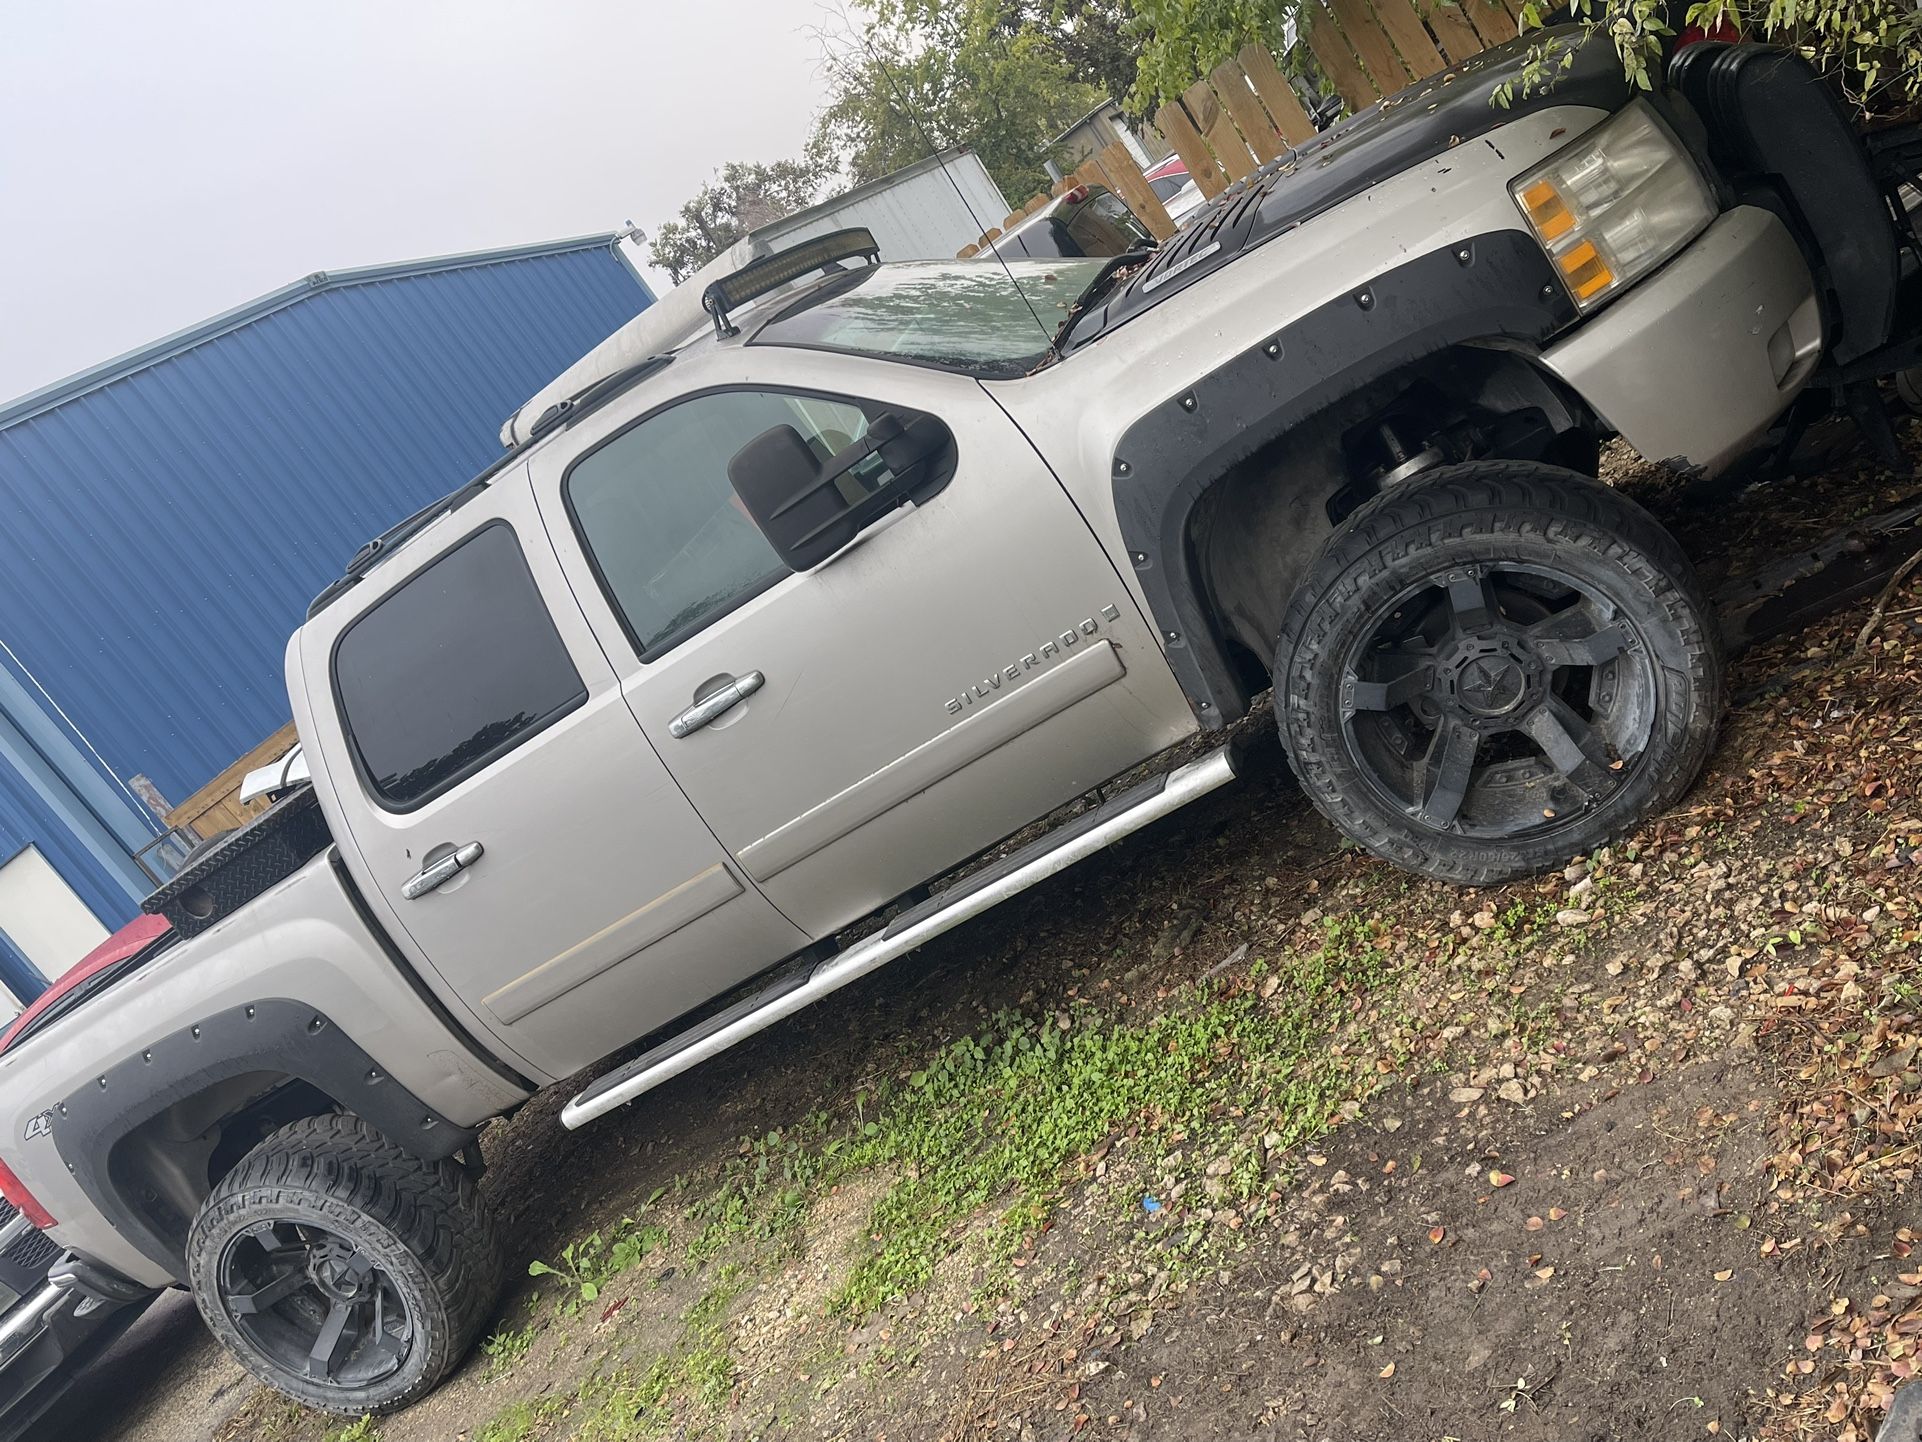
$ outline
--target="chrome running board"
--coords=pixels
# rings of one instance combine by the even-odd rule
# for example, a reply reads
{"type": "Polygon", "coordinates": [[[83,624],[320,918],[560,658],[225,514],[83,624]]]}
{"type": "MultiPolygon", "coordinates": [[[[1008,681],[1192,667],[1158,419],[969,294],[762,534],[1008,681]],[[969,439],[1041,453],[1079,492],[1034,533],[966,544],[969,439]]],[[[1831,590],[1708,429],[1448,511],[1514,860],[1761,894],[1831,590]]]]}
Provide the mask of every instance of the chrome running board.
{"type": "Polygon", "coordinates": [[[1227,747],[1118,795],[897,917],[888,926],[816,966],[799,981],[788,976],[685,1033],[672,1038],[598,1080],[573,1098],[561,1112],[562,1124],[573,1130],[628,1102],[840,988],[1230,781],[1236,772],[1227,747]]]}

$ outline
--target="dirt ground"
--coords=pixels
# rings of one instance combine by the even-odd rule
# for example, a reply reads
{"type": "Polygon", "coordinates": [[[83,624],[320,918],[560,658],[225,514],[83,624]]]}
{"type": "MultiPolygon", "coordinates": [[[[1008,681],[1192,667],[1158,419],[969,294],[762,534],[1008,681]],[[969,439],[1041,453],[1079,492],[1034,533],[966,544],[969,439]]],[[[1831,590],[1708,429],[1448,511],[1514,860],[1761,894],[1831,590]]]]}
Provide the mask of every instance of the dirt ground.
{"type": "MultiPolygon", "coordinates": [[[[578,1134],[558,1127],[559,1088],[485,1134],[486,1191],[508,1221],[510,1280],[489,1346],[414,1409],[359,1425],[309,1414],[244,1380],[172,1298],[36,1436],[123,1442],[551,1442],[664,1436],[923,1439],[1050,1438],[1868,1438],[1922,1338],[1922,1264],[1911,1260],[1915,1155],[1922,1146],[1922,719],[1922,583],[1900,593],[1864,657],[1851,653],[1868,604],[1744,656],[1731,669],[1733,708],[1708,776],[1633,842],[1537,881],[1469,892],[1414,881],[1343,846],[1295,792],[1271,734],[1253,743],[1248,777],[578,1134]],[[576,1274],[527,1277],[536,1260],[576,1274]]],[[[1855,464],[1702,511],[1629,465],[1619,473],[1721,573],[1880,508],[1912,486],[1855,464]]]]}

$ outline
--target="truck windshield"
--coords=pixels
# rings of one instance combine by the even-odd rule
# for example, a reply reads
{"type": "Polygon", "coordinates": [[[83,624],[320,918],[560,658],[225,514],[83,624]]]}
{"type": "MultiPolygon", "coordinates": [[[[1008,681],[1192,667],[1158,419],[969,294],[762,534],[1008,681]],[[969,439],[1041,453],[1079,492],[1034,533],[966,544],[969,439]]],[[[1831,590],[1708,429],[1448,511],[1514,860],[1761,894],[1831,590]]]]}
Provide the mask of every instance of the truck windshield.
{"type": "Polygon", "coordinates": [[[897,263],[871,267],[828,282],[774,317],[755,334],[754,343],[809,347],[894,358],[989,376],[1021,375],[1042,359],[1081,295],[1093,284],[1109,261],[1095,258],[1012,262],[1005,268],[993,260],[897,263]]]}

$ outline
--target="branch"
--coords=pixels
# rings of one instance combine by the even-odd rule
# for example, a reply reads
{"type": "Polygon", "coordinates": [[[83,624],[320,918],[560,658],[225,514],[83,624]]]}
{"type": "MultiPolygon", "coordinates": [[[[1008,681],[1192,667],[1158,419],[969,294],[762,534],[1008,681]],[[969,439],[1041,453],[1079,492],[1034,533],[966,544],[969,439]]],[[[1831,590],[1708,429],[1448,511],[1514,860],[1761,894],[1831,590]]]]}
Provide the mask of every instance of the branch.
{"type": "Polygon", "coordinates": [[[1868,620],[1859,633],[1853,647],[1852,656],[1858,659],[1867,653],[1868,646],[1887,618],[1887,611],[1897,592],[1903,584],[1922,564],[1922,550],[1918,550],[1898,567],[1878,597],[1868,620]]]}

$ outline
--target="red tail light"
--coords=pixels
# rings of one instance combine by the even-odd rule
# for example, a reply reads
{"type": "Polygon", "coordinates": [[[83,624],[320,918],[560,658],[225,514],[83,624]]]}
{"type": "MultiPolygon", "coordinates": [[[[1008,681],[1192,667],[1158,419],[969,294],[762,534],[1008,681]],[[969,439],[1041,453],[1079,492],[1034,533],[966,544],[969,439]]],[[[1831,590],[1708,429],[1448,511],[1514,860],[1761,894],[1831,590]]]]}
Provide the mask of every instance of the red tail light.
{"type": "Polygon", "coordinates": [[[1079,185],[1064,193],[1062,199],[1065,205],[1078,205],[1087,199],[1089,189],[1084,185],[1079,185]]]}
{"type": "Polygon", "coordinates": [[[44,1230],[56,1225],[54,1219],[28,1190],[4,1162],[0,1162],[0,1194],[18,1210],[34,1227],[44,1230]]]}

